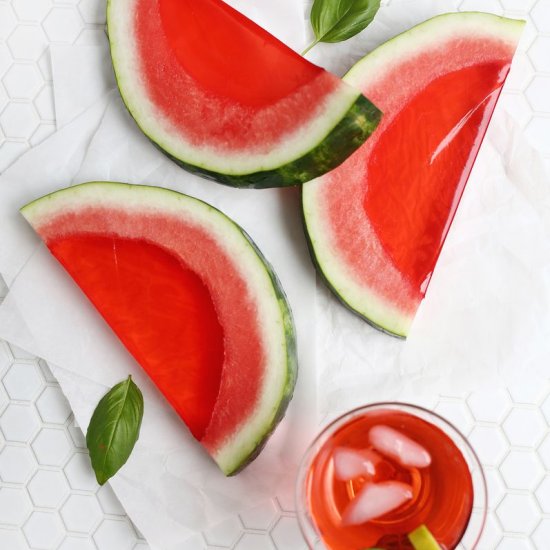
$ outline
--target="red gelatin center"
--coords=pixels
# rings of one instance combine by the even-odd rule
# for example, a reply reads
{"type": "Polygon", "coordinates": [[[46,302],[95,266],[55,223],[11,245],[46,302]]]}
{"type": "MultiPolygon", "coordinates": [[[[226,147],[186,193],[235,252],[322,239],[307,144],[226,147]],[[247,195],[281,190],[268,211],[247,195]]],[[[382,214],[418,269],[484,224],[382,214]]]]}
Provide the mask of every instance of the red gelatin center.
{"type": "Polygon", "coordinates": [[[220,0],[135,0],[133,23],[139,84],[152,104],[161,123],[173,135],[177,135],[195,147],[206,148],[229,154],[244,151],[248,154],[268,155],[289,136],[294,135],[299,128],[306,127],[324,112],[326,100],[343,84],[339,79],[304,59],[260,27],[220,0]]]}
{"type": "Polygon", "coordinates": [[[94,304],[129,351],[149,375],[198,440],[202,438],[209,424],[219,392],[224,355],[224,334],[216,313],[209,291],[199,276],[184,265],[172,254],[160,247],[142,240],[103,236],[75,235],[65,238],[54,239],[48,242],[49,248],[94,304]]]}
{"type": "Polygon", "coordinates": [[[166,42],[180,66],[202,86],[213,93],[252,106],[268,105],[292,93],[323,71],[295,53],[263,29],[225,3],[219,0],[159,0],[159,10],[166,42]]]}
{"type": "Polygon", "coordinates": [[[509,69],[509,64],[494,62],[467,67],[437,78],[411,99],[395,117],[380,137],[369,159],[367,188],[364,199],[364,208],[382,245],[400,272],[406,275],[414,288],[420,288],[424,293],[482,141],[488,122],[509,69]]]}

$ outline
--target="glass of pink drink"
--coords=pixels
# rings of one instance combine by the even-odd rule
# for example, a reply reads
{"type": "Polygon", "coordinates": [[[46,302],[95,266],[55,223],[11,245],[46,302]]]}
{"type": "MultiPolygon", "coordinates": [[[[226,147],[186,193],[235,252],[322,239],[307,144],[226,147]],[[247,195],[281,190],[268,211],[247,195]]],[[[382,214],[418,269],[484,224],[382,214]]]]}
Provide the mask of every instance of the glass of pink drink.
{"type": "Polygon", "coordinates": [[[310,548],[336,550],[429,550],[433,548],[474,550],[482,533],[487,511],[487,490],[482,468],[478,458],[465,437],[447,421],[435,413],[416,406],[398,403],[379,403],[356,409],[340,417],[323,430],[307,451],[299,471],[297,485],[297,510],[301,529],[310,548]]]}

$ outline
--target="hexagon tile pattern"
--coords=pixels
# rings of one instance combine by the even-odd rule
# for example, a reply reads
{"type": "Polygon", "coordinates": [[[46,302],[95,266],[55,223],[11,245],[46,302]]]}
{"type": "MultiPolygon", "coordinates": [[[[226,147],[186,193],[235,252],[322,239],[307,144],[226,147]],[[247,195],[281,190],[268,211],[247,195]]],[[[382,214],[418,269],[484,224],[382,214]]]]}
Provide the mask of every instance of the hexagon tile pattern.
{"type": "Polygon", "coordinates": [[[123,509],[109,486],[99,487],[92,472],[82,434],[76,426],[67,402],[45,363],[4,342],[0,342],[0,546],[1,550],[36,549],[93,549],[98,550],[147,549],[146,543],[130,523],[123,509]]]}
{"type": "Polygon", "coordinates": [[[0,0],[0,173],[24,152],[44,139],[55,131],[55,119],[48,46],[54,44],[86,43],[91,37],[102,33],[105,22],[104,2],[95,0],[0,0]]]}
{"type": "MultiPolygon", "coordinates": [[[[75,424],[67,402],[45,363],[0,340],[0,550],[39,549],[76,550],[148,550],[148,546],[126,516],[123,509],[109,486],[98,487],[91,470],[82,432],[75,424]]],[[[505,390],[485,391],[470,395],[441,396],[434,409],[457,425],[470,439],[484,464],[489,490],[489,516],[479,550],[548,550],[550,544],[550,385],[523,383],[505,390]]],[[[0,171],[55,130],[52,84],[47,48],[49,44],[83,43],[103,32],[105,18],[102,0],[0,0],[0,171]]],[[[525,35],[501,101],[505,108],[523,128],[528,139],[543,154],[550,168],[550,0],[492,0],[492,12],[528,20],[525,35]]],[[[306,548],[298,529],[292,504],[273,499],[202,533],[184,550],[301,550],[306,548]]],[[[480,9],[477,0],[456,0],[460,10],[480,9]]],[[[6,293],[0,278],[0,301],[6,293]]]]}

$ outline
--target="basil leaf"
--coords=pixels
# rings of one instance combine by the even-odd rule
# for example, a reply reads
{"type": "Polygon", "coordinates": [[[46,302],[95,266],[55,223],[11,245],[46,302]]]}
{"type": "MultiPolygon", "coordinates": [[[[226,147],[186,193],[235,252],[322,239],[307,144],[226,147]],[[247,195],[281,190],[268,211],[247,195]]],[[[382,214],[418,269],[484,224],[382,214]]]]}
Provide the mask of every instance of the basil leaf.
{"type": "Polygon", "coordinates": [[[316,39],[302,54],[306,53],[319,42],[335,43],[346,40],[354,36],[366,28],[374,18],[380,6],[380,0],[314,0],[310,16],[311,23],[315,34],[316,39]]]}
{"type": "Polygon", "coordinates": [[[126,380],[115,385],[99,402],[92,416],[86,435],[86,442],[97,481],[101,485],[105,484],[127,461],[138,439],[143,415],[144,406],[142,393],[130,376],[126,380]]]}

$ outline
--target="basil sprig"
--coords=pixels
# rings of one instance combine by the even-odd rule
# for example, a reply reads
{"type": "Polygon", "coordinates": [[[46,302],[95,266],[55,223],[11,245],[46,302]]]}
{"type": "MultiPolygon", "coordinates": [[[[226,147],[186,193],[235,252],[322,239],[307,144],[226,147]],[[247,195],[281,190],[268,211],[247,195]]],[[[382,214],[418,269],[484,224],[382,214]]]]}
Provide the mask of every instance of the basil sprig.
{"type": "Polygon", "coordinates": [[[115,385],[99,402],[92,416],[86,435],[86,442],[97,481],[101,485],[105,484],[127,461],[138,439],[143,415],[144,406],[142,393],[129,376],[126,380],[115,385]]]}
{"type": "Polygon", "coordinates": [[[310,19],[315,35],[315,40],[301,53],[304,55],[319,42],[334,43],[344,41],[354,36],[366,28],[374,18],[380,6],[380,0],[314,0],[310,15],[310,19]]]}

